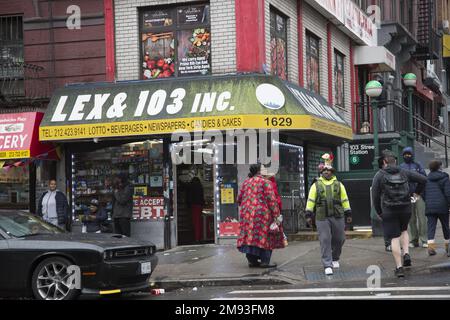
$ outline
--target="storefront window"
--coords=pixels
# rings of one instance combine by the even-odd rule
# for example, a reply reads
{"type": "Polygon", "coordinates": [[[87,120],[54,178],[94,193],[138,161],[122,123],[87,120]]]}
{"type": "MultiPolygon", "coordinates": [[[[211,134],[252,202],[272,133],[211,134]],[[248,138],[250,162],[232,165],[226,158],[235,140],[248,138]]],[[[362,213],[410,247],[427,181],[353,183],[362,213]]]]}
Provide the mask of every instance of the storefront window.
{"type": "Polygon", "coordinates": [[[343,108],[345,107],[344,100],[344,55],[343,55],[337,51],[335,51],[335,63],[334,70],[335,92],[335,96],[334,100],[337,107],[343,108]]]}
{"type": "Polygon", "coordinates": [[[191,5],[193,6],[174,7],[156,10],[147,10],[142,12],[141,21],[142,63],[142,79],[148,79],[166,78],[178,76],[183,76],[206,75],[211,73],[211,43],[210,22],[209,5],[191,5]]]}
{"type": "Polygon", "coordinates": [[[319,50],[320,40],[316,37],[310,33],[306,33],[306,79],[307,89],[308,89],[316,93],[320,94],[320,69],[319,50]]]}
{"type": "Polygon", "coordinates": [[[270,16],[271,20],[270,20],[271,52],[271,62],[272,74],[277,76],[284,80],[287,80],[287,18],[271,8],[270,16]]]}
{"type": "Polygon", "coordinates": [[[5,208],[9,209],[13,208],[22,209],[28,209],[29,207],[30,194],[29,189],[29,166],[18,160],[6,161],[0,171],[0,208],[5,208]]]}
{"type": "Polygon", "coordinates": [[[141,142],[131,143],[115,147],[110,147],[91,152],[74,153],[73,158],[73,174],[74,214],[79,215],[85,213],[91,200],[95,198],[110,212],[112,208],[112,187],[114,176],[125,175],[134,189],[134,199],[133,218],[137,219],[164,218],[164,197],[163,158],[163,144],[161,139],[141,142]]]}

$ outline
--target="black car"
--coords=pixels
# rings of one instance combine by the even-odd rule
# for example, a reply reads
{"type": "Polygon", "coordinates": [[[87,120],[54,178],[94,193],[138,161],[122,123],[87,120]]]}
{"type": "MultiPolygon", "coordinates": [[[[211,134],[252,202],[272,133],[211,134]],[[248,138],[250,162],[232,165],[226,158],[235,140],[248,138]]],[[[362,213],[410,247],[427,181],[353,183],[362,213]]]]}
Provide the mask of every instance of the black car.
{"type": "Polygon", "coordinates": [[[156,248],[153,244],[114,234],[104,234],[90,233],[86,234],[68,233],[54,226],[31,214],[18,211],[0,211],[0,296],[33,296],[37,299],[46,300],[67,300],[76,298],[80,294],[88,294],[103,295],[143,290],[149,288],[149,278],[157,264],[156,248]]]}

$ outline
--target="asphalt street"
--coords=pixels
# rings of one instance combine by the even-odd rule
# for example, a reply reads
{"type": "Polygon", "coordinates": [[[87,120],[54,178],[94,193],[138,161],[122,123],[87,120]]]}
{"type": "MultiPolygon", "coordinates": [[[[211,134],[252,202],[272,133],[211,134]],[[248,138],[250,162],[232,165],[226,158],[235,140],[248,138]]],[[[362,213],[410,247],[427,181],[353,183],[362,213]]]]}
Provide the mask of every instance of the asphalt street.
{"type": "Polygon", "coordinates": [[[403,300],[416,299],[450,299],[450,272],[438,272],[429,274],[411,275],[403,279],[391,278],[382,280],[379,288],[367,287],[367,281],[356,281],[336,282],[331,279],[300,285],[258,286],[232,286],[183,288],[166,292],[160,295],[153,295],[149,293],[137,293],[118,296],[111,296],[104,299],[160,300],[229,300],[233,301],[248,300],[260,300],[264,301],[277,300],[392,300],[399,299],[403,300]]]}

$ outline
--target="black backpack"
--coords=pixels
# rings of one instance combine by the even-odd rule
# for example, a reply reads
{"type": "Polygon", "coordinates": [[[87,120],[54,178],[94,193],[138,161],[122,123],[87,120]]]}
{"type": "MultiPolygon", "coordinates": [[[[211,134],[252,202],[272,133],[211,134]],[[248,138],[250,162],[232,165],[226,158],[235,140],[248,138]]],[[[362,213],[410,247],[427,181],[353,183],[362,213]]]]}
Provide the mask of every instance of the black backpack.
{"type": "Polygon", "coordinates": [[[405,206],[411,204],[411,200],[410,196],[408,178],[405,173],[401,172],[401,171],[394,174],[391,174],[385,171],[384,182],[384,193],[383,202],[384,206],[388,207],[392,207],[405,206]]]}

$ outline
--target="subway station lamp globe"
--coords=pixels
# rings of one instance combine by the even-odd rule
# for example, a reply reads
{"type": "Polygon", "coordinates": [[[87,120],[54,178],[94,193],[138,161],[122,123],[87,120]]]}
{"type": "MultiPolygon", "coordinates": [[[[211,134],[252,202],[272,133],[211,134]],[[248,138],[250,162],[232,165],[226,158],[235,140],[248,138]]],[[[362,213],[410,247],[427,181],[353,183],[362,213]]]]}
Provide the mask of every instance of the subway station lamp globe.
{"type": "Polygon", "coordinates": [[[413,104],[412,97],[417,81],[417,76],[413,73],[408,73],[404,75],[403,80],[404,84],[407,89],[408,105],[408,130],[411,136],[415,135],[414,134],[413,129],[413,104]]]}
{"type": "Polygon", "coordinates": [[[404,85],[407,87],[416,87],[417,77],[414,73],[409,73],[405,75],[403,79],[404,85]]]}
{"type": "Polygon", "coordinates": [[[376,171],[378,168],[379,143],[378,140],[378,107],[376,98],[378,98],[381,94],[383,89],[382,84],[378,81],[374,80],[367,83],[365,89],[366,94],[371,98],[372,109],[373,113],[373,131],[374,151],[373,168],[376,171]]]}
{"type": "Polygon", "coordinates": [[[383,89],[381,83],[378,81],[375,80],[368,82],[365,88],[365,91],[368,96],[372,98],[376,98],[380,96],[382,92],[383,89]]]}

